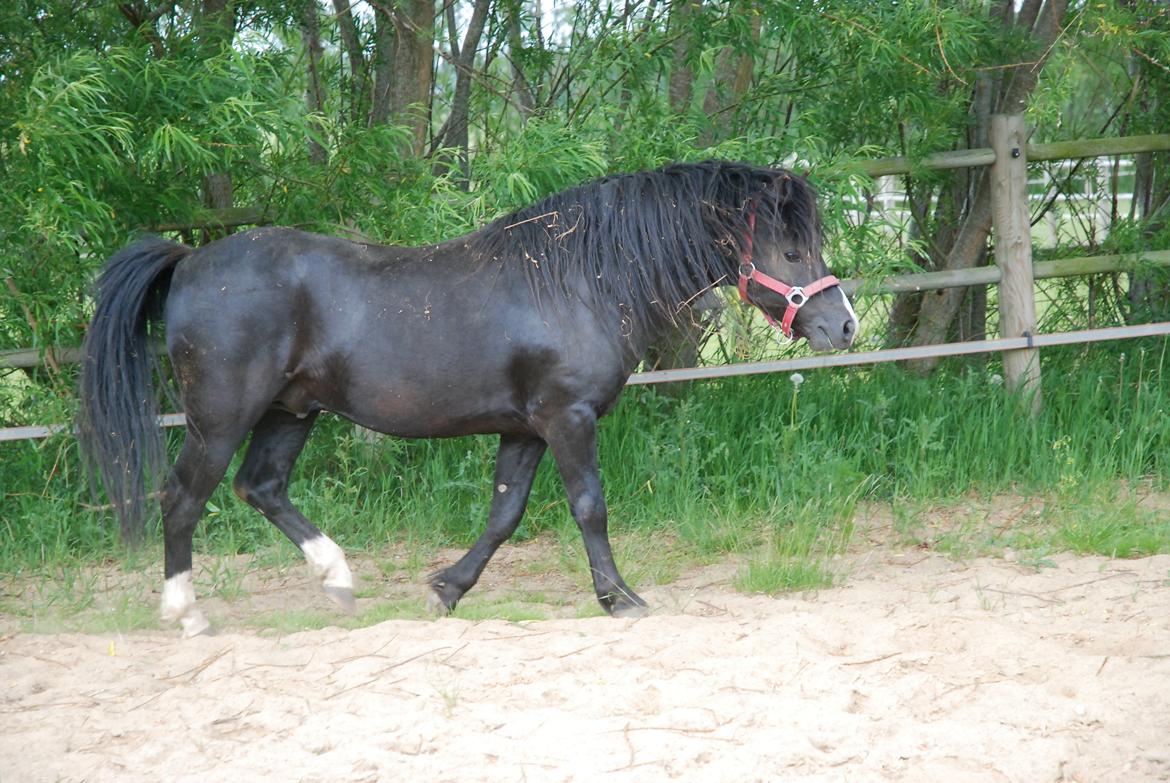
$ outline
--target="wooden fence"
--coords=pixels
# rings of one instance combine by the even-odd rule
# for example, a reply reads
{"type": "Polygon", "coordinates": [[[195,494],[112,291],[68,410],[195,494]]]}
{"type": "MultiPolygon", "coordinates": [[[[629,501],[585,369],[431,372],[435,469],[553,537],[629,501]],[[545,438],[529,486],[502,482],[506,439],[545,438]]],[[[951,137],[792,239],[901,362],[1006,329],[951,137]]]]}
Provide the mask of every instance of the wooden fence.
{"type": "MultiPolygon", "coordinates": [[[[1170,250],[1150,251],[1129,256],[1111,255],[1058,259],[1033,264],[1027,194],[1027,162],[1122,155],[1170,150],[1170,134],[1083,140],[1026,145],[1026,129],[1021,115],[995,115],[991,128],[992,147],[933,154],[915,162],[901,156],[850,164],[871,177],[987,165],[991,166],[993,221],[996,238],[995,266],[902,275],[877,281],[845,280],[842,287],[851,295],[911,292],[997,284],[1001,339],[811,357],[788,360],[637,373],[630,378],[629,384],[647,384],[863,364],[1000,351],[1004,353],[1005,382],[1011,388],[1028,392],[1035,412],[1041,403],[1041,375],[1039,347],[1170,334],[1170,322],[1044,335],[1036,334],[1034,280],[1128,271],[1138,264],[1170,266],[1170,250]]],[[[269,220],[264,208],[243,207],[206,213],[193,223],[155,225],[153,230],[168,231],[261,224],[269,220]]],[[[23,368],[78,361],[80,351],[74,347],[40,351],[33,349],[0,352],[0,368],[23,368]]],[[[0,441],[47,437],[65,429],[67,425],[36,425],[0,429],[0,441]]],[[[164,426],[183,426],[183,414],[168,414],[159,421],[164,426]]]]}

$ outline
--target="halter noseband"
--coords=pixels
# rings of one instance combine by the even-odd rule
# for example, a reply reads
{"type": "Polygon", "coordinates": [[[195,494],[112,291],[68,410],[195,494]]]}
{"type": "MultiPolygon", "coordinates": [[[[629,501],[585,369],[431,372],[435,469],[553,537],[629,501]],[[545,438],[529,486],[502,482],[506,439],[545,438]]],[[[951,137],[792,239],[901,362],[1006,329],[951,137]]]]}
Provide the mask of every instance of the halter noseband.
{"type": "Polygon", "coordinates": [[[831,287],[839,285],[839,279],[831,274],[805,286],[791,286],[758,270],[753,261],[753,244],[755,227],[756,203],[753,198],[748,214],[748,232],[745,239],[742,261],[739,267],[738,290],[743,301],[760,309],[766,320],[772,327],[777,328],[789,339],[793,339],[792,325],[798,311],[813,296],[831,287]],[[748,297],[748,281],[752,281],[783,296],[787,303],[785,311],[779,323],[761,307],[748,297]]]}

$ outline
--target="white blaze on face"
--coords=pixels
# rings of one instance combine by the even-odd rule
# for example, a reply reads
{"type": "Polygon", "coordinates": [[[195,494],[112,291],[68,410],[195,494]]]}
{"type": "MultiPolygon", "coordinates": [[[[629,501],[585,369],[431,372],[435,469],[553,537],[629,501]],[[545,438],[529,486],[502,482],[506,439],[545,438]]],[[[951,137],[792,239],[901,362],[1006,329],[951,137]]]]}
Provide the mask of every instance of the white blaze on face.
{"type": "Polygon", "coordinates": [[[179,622],[183,630],[183,638],[189,638],[204,632],[209,628],[209,624],[195,604],[196,599],[191,571],[187,570],[166,579],[160,604],[161,619],[165,622],[179,622]]]}
{"type": "Polygon", "coordinates": [[[301,549],[314,573],[321,577],[323,586],[353,589],[353,579],[343,552],[340,547],[327,536],[322,536],[302,542],[301,549]]]}
{"type": "Polygon", "coordinates": [[[844,304],[853,322],[853,327],[852,334],[855,339],[859,329],[859,320],[848,298],[843,290],[838,286],[837,290],[839,291],[843,299],[844,304]]]}

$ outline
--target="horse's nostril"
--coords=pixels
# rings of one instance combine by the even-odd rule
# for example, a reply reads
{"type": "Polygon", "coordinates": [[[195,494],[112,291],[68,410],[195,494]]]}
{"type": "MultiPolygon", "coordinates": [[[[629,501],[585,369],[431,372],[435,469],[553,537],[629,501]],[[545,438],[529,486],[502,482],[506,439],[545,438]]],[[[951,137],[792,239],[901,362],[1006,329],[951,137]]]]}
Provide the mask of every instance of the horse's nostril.
{"type": "Polygon", "coordinates": [[[852,337],[856,326],[854,319],[848,319],[844,324],[842,330],[844,337],[848,338],[852,337]]]}

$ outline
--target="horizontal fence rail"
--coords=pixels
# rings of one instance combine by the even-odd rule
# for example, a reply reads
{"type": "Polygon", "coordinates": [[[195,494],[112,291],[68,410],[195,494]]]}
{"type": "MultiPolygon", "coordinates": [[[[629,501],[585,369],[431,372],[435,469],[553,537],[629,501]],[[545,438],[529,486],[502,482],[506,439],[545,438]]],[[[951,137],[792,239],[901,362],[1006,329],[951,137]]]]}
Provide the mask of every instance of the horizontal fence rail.
{"type": "MultiPolygon", "coordinates": [[[[873,364],[924,358],[975,354],[1170,335],[1170,322],[1157,323],[1035,335],[1015,338],[1005,338],[871,351],[820,355],[793,359],[641,372],[630,376],[626,385],[643,385],[700,380],[873,364]]],[[[0,429],[0,442],[8,441],[46,438],[70,429],[71,425],[51,424],[0,429]]],[[[170,413],[159,416],[159,426],[168,427],[185,426],[185,416],[181,413],[170,413]]]]}
{"type": "Polygon", "coordinates": [[[1034,335],[1027,337],[993,339],[852,353],[828,354],[793,359],[644,372],[631,375],[626,385],[634,385],[721,378],[737,376],[807,370],[911,360],[931,357],[954,356],[1126,339],[1170,335],[1170,322],[1034,335]]]}
{"type": "MultiPolygon", "coordinates": [[[[1000,282],[1002,273],[998,266],[985,266],[968,269],[917,273],[887,277],[875,282],[862,279],[849,279],[841,282],[841,287],[850,297],[893,293],[909,293],[967,286],[992,285],[1000,282]]],[[[1141,265],[1158,266],[1170,266],[1170,250],[1068,258],[1033,263],[1034,279],[1051,279],[1130,271],[1141,265]]]]}
{"type": "MultiPolygon", "coordinates": [[[[1170,134],[1151,134],[1148,135],[1076,140],[1026,145],[1027,161],[1040,161],[1123,155],[1170,150],[1170,134]]],[[[872,177],[911,173],[916,170],[942,170],[990,165],[995,161],[995,151],[989,147],[935,153],[916,160],[901,156],[869,160],[859,160],[841,167],[857,168],[872,177]]]]}
{"type": "MultiPolygon", "coordinates": [[[[47,425],[33,425],[0,429],[0,442],[20,440],[43,439],[71,429],[73,425],[59,424],[49,424],[47,425]]],[[[158,424],[163,427],[172,427],[185,426],[186,422],[185,413],[168,413],[158,416],[158,424]]]]}

